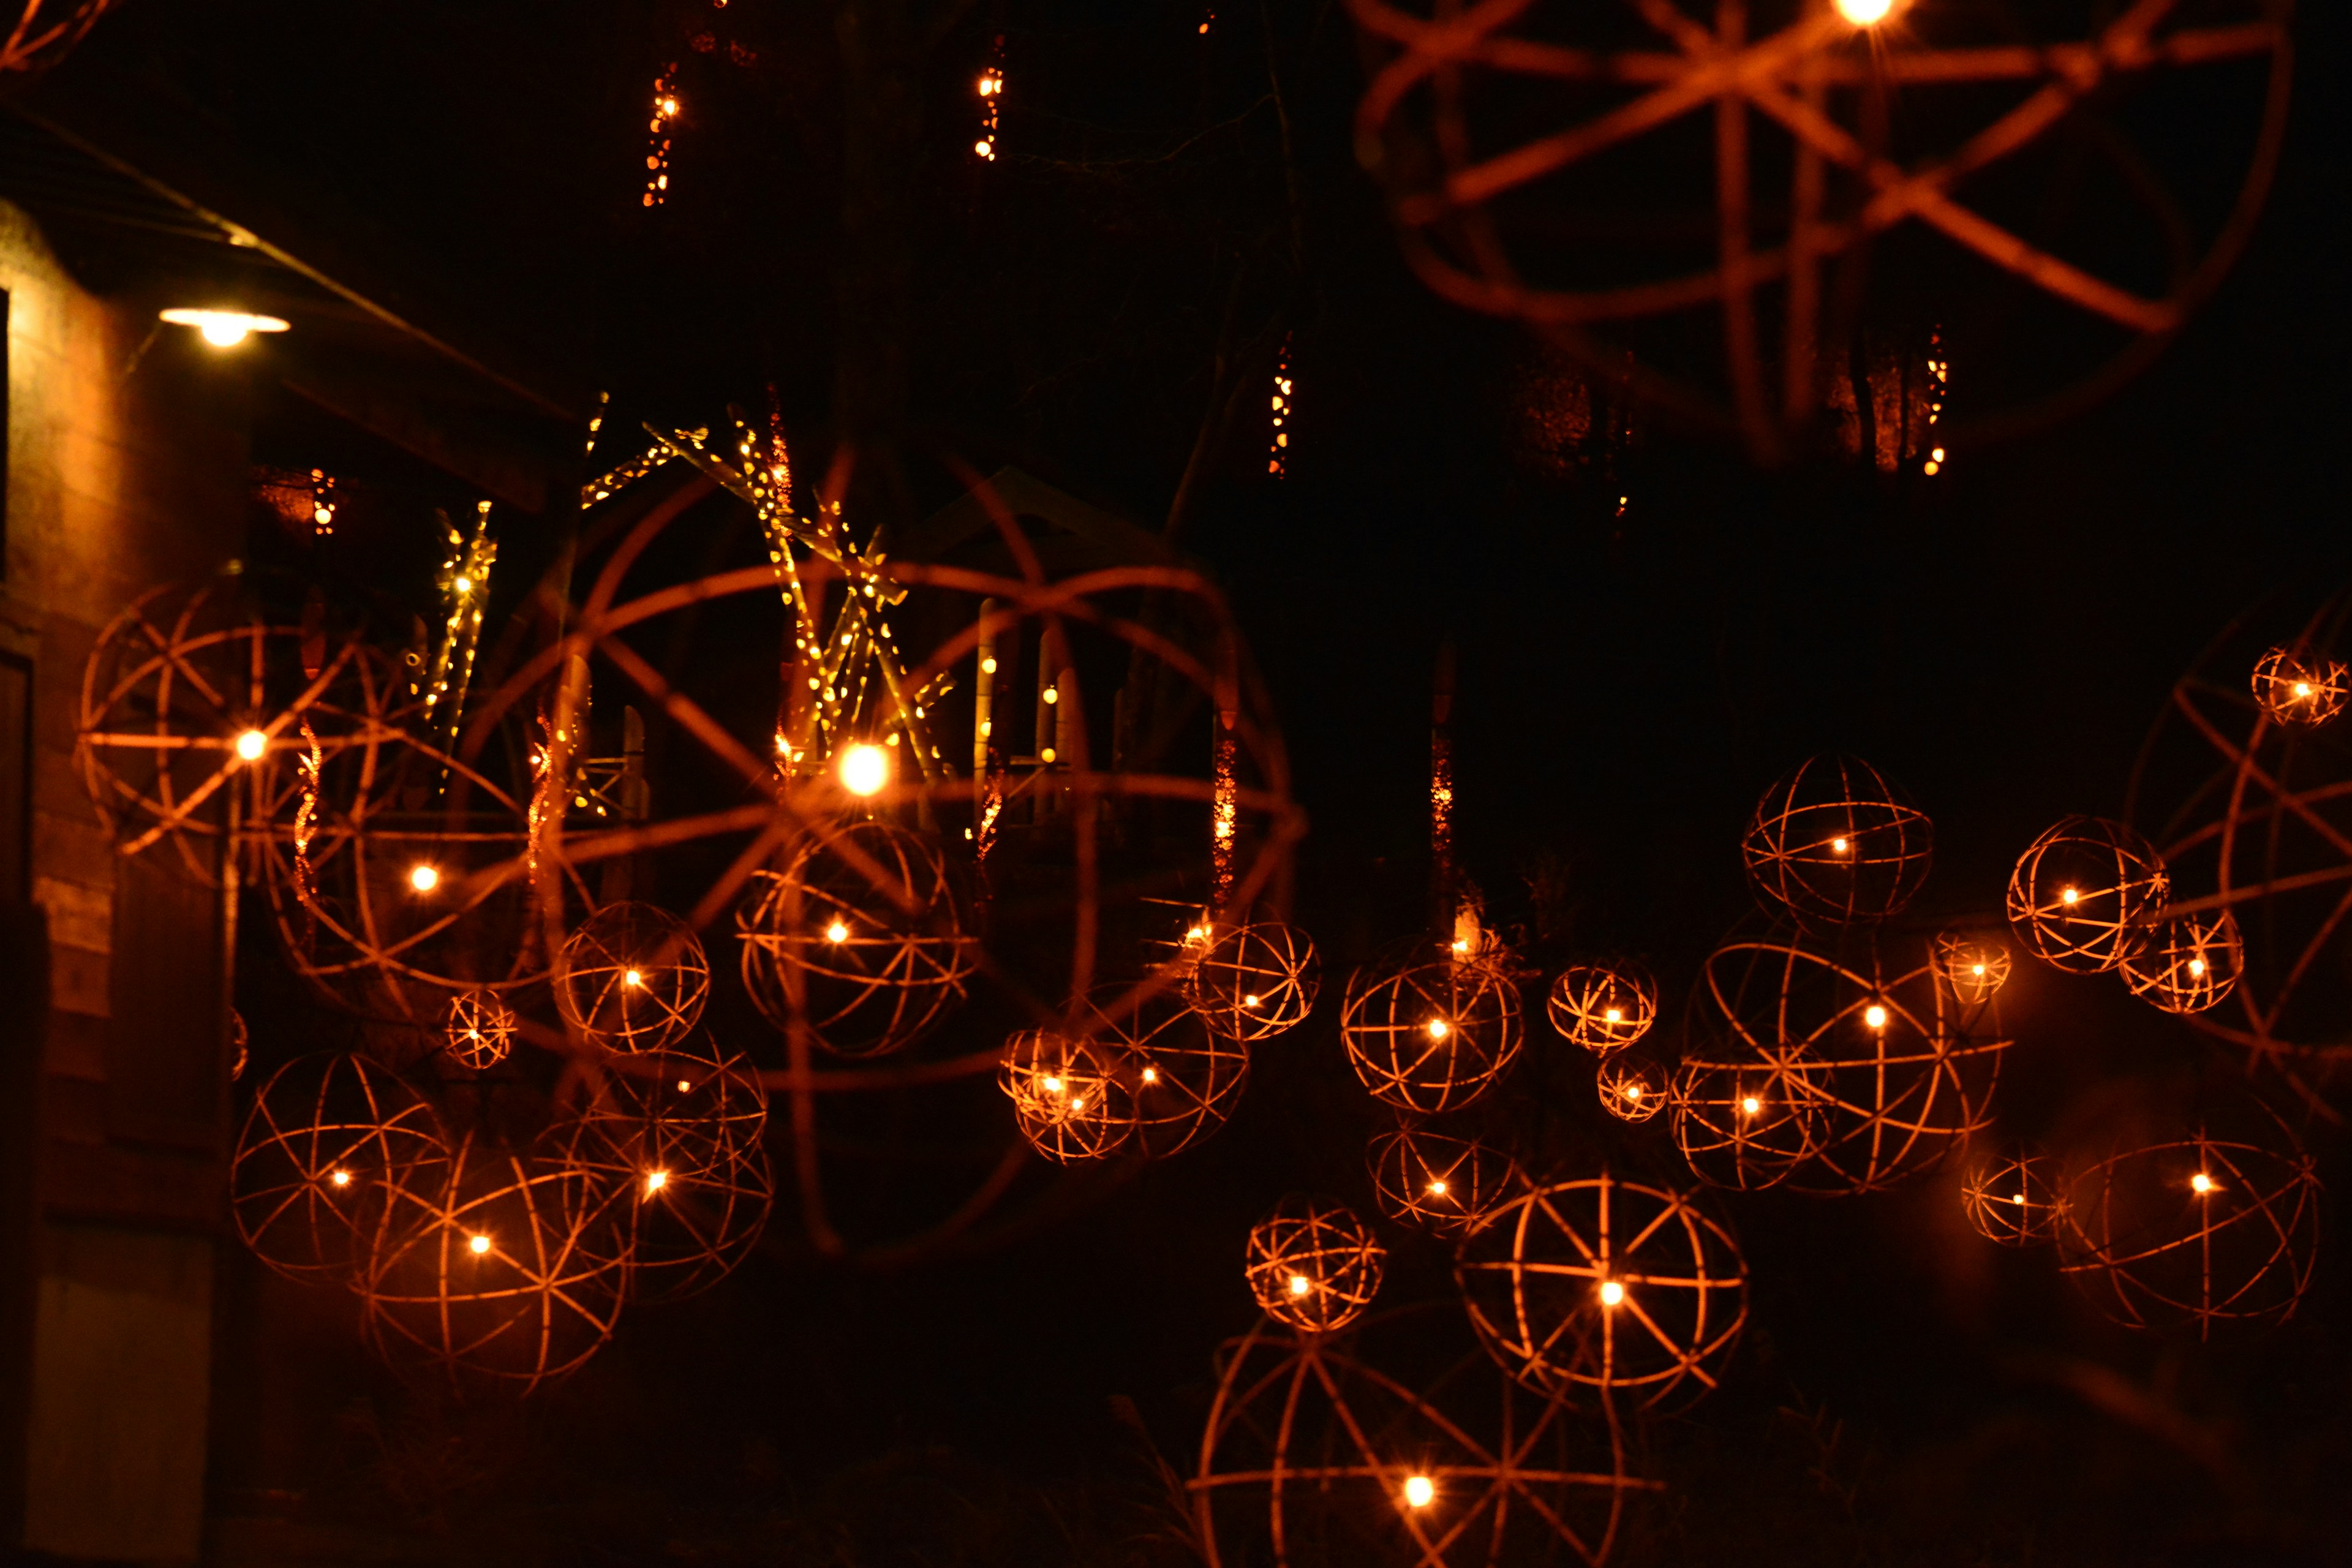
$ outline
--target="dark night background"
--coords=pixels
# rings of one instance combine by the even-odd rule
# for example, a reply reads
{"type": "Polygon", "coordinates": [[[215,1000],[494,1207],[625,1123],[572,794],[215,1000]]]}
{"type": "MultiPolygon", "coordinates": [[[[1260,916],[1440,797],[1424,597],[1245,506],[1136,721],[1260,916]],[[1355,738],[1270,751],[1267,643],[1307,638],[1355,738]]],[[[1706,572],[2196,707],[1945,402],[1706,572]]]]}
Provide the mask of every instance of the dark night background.
{"type": "MultiPolygon", "coordinates": [[[[1746,908],[1735,844],[1758,791],[1811,752],[1853,750],[1905,782],[1939,829],[1922,918],[1992,912],[2017,849],[2063,814],[2120,812],[2129,763],[2175,679],[2242,612],[2285,631],[2352,570],[2344,511],[2344,24],[2325,7],[2300,17],[2297,95],[2281,179],[2251,248],[2214,300],[2151,370],[2086,416],[1954,458],[1934,480],[1821,460],[1761,473],[1724,445],[1651,422],[1604,466],[1530,458],[1523,405],[1545,353],[1518,330],[1444,306],[1409,276],[1349,136],[1363,68],[1344,10],[1318,0],[1226,4],[1203,38],[1198,1],[732,0],[722,11],[590,0],[131,0],[42,90],[68,95],[91,60],[126,70],[236,147],[287,201],[569,397],[614,393],[598,468],[626,456],[636,418],[697,423],[775,395],[805,478],[845,438],[862,452],[852,510],[903,524],[957,493],[944,458],[1019,466],[1178,539],[1226,585],[1276,702],[1313,831],[1301,854],[1297,918],[1324,945],[1330,990],[1313,1022],[1265,1051],[1244,1109],[1216,1138],[981,1255],[889,1271],[824,1268],[782,1238],[709,1298],[635,1317],[585,1373],[519,1410],[441,1406],[370,1369],[338,1298],[311,1301],[247,1268],[243,1300],[276,1327],[267,1349],[227,1330],[214,1485],[220,1515],[289,1520],[320,1561],[1048,1564],[1181,1562],[1147,1447],[1109,1403],[1125,1395],[1180,1473],[1193,1466],[1215,1344],[1253,1321],[1238,1258],[1251,1221],[1295,1186],[1370,1203],[1358,1151],[1376,1119],[1341,1065],[1333,1014],[1339,972],[1413,921],[1423,883],[1428,679],[1442,637],[1459,645],[1457,830],[1471,874],[1542,963],[1584,950],[1643,954],[1676,1005],[1701,957],[1746,908]],[[682,61],[672,200],[638,205],[647,84],[682,61]],[[1263,476],[1266,364],[1287,332],[1299,404],[1288,477],[1263,476]],[[1001,34],[1009,87],[1001,160],[976,161],[971,79],[1001,34]],[[1231,397],[1185,508],[1171,510],[1208,411],[1231,397]]],[[[1949,1172],[1885,1195],[1829,1202],[1772,1194],[1724,1203],[1755,1271],[1757,1315],[1726,1391],[1647,1436],[1670,1491],[1634,1528],[1628,1563],[2250,1563],[2345,1561],[2338,1475],[2352,1448],[2344,1236],[2331,1207],[2316,1287],[2294,1321],[2195,1345],[2111,1329],[2055,1279],[2047,1255],[1997,1256],[1962,1224],[1949,1172]]],[[[2169,1084],[2213,1059],[2191,1033],[2105,986],[2020,965],[2002,1128],[2051,1134],[2133,1084],[2169,1084]]],[[[1580,1089],[1540,1025],[1508,1096],[1569,1166],[1627,1140],[1549,1104],[1580,1089]]],[[[1444,1255],[1397,1232],[1389,1300],[1443,1292],[1444,1255]]],[[[334,1030],[280,991],[256,1038],[289,1052],[334,1030]]],[[[2166,142],[2194,184],[2219,157],[2186,122],[2166,142]]],[[[2344,1190],[2340,1140],[2313,1127],[2332,1190],[2344,1190]]]]}

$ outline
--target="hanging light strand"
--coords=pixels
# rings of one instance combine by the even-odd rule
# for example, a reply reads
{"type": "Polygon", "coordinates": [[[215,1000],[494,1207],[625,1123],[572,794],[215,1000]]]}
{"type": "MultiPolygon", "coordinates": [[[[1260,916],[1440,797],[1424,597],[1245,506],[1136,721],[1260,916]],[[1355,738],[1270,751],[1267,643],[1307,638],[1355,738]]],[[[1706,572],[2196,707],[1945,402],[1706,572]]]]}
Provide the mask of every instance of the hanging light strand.
{"type": "Polygon", "coordinates": [[[1289,440],[1289,425],[1293,410],[1294,380],[1290,363],[1290,338],[1286,333],[1276,362],[1271,399],[1272,430],[1269,460],[1269,476],[1278,479],[1286,476],[1289,440]]]}
{"type": "Polygon", "coordinates": [[[447,746],[454,746],[476,659],[498,545],[488,535],[491,501],[478,501],[477,523],[470,541],[445,521],[446,553],[438,579],[446,614],[441,642],[430,670],[429,683],[424,697],[428,728],[447,746]]]}
{"type": "Polygon", "coordinates": [[[1001,108],[1006,83],[1003,67],[1003,39],[1000,35],[995,41],[992,60],[982,70],[978,79],[977,91],[982,106],[981,135],[974,147],[975,154],[985,162],[996,161],[1001,130],[1001,108]]]}
{"type": "Polygon", "coordinates": [[[653,89],[646,185],[641,204],[648,209],[665,205],[668,189],[673,126],[681,110],[676,85],[677,64],[672,61],[656,79],[653,89]]]}
{"type": "MultiPolygon", "coordinates": [[[[1948,391],[1949,363],[1938,326],[1932,333],[1927,363],[1931,381],[1927,424],[1931,433],[1939,422],[1948,391]]],[[[1934,444],[1923,464],[1923,473],[1931,477],[1940,473],[1948,462],[1946,447],[1934,444]]]]}

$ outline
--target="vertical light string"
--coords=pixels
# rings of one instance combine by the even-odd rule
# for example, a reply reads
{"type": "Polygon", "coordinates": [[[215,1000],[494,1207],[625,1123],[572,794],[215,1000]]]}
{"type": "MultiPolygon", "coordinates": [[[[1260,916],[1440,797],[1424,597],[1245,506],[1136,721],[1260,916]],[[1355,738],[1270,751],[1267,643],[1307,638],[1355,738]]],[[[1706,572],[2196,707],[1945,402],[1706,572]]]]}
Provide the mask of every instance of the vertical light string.
{"type": "Polygon", "coordinates": [[[1293,396],[1294,381],[1290,362],[1291,339],[1286,333],[1276,361],[1271,398],[1272,429],[1269,460],[1269,476],[1278,479],[1286,476],[1290,431],[1288,427],[1294,406],[1293,396]]]}
{"type": "Polygon", "coordinates": [[[974,147],[975,154],[984,161],[996,161],[1001,128],[1001,109],[1005,85],[1003,65],[1004,38],[1000,35],[995,40],[990,63],[983,68],[976,85],[982,107],[981,134],[974,147]]]}
{"type": "Polygon", "coordinates": [[[334,521],[338,506],[335,479],[322,469],[315,468],[311,472],[311,494],[314,539],[321,540],[332,536],[334,521]]]}
{"type": "Polygon", "coordinates": [[[438,578],[446,616],[440,646],[430,670],[429,683],[424,696],[428,731],[439,738],[445,750],[453,750],[477,656],[497,546],[488,532],[492,502],[478,501],[477,523],[470,541],[444,519],[447,552],[438,578]]]}
{"type": "Polygon", "coordinates": [[[677,64],[672,61],[656,79],[653,88],[646,184],[642,205],[648,209],[665,205],[668,188],[673,125],[681,111],[677,90],[677,64]]]}
{"type": "MultiPolygon", "coordinates": [[[[1948,358],[1942,343],[1940,325],[1931,334],[1927,365],[1931,382],[1927,418],[1928,428],[1931,433],[1939,422],[1948,390],[1948,358]]],[[[1923,464],[1923,473],[1932,477],[1941,472],[1948,460],[1945,447],[1935,445],[1923,464]]]]}
{"type": "Polygon", "coordinates": [[[305,709],[299,728],[304,748],[299,758],[300,795],[292,832],[297,899],[303,910],[303,951],[310,953],[315,942],[317,886],[310,850],[317,832],[323,757],[321,745],[310,723],[305,709]]]}
{"type": "Polygon", "coordinates": [[[1456,657],[1454,646],[1449,640],[1441,646],[1433,688],[1430,792],[1432,850],[1431,889],[1434,928],[1450,941],[1458,919],[1451,817],[1454,799],[1451,763],[1451,710],[1455,690],[1456,657]]]}

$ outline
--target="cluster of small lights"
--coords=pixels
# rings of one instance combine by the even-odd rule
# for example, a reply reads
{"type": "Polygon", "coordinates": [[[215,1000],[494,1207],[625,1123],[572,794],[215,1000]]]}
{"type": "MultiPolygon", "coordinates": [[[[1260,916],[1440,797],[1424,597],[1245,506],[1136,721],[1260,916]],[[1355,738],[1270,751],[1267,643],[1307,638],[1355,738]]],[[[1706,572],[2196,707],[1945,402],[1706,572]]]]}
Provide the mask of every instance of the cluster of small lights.
{"type": "Polygon", "coordinates": [[[656,447],[624,463],[583,487],[582,503],[584,508],[605,500],[673,460],[676,455],[672,449],[665,446],[656,447]]]}
{"type": "MultiPolygon", "coordinates": [[[[1942,345],[1939,327],[1932,333],[1927,366],[1931,381],[1928,397],[1927,424],[1931,431],[1939,422],[1948,390],[1949,363],[1942,345]]],[[[1948,461],[1946,448],[1939,445],[1932,447],[1923,465],[1923,473],[1932,477],[1942,471],[1948,461]]]]}
{"type": "Polygon", "coordinates": [[[646,182],[641,204],[649,209],[665,204],[669,184],[669,167],[672,141],[671,128],[681,111],[676,88],[677,65],[673,62],[656,78],[652,95],[649,149],[646,157],[646,182]]]}
{"type": "Polygon", "coordinates": [[[429,726],[453,744],[477,658],[497,544],[489,536],[490,501],[478,501],[477,523],[470,540],[445,523],[446,553],[437,578],[445,607],[443,636],[422,694],[429,726]]]}
{"type": "Polygon", "coordinates": [[[306,936],[315,933],[317,894],[315,871],[310,854],[317,831],[324,753],[306,712],[300,725],[305,748],[299,761],[300,793],[293,827],[294,870],[297,898],[304,909],[306,936]]]}
{"type": "Polygon", "coordinates": [[[1213,908],[1223,910],[1231,892],[1234,873],[1237,820],[1236,742],[1232,714],[1220,714],[1216,729],[1213,763],[1213,908]]]}
{"type": "Polygon", "coordinates": [[[314,537],[322,539],[332,535],[337,508],[335,479],[321,469],[311,469],[312,513],[314,537]]]}
{"type": "MultiPolygon", "coordinates": [[[[1001,105],[1004,89],[1005,80],[1001,62],[992,62],[982,71],[977,82],[977,92],[982,104],[982,136],[975,143],[974,152],[982,160],[992,162],[996,159],[1001,126],[1001,105]]],[[[997,47],[1001,53],[1002,41],[1000,37],[997,47]]]]}
{"type": "Polygon", "coordinates": [[[1286,474],[1289,437],[1288,425],[1293,410],[1294,380],[1289,361],[1289,342],[1286,337],[1276,362],[1271,399],[1272,430],[1268,474],[1279,479],[1286,474]]]}

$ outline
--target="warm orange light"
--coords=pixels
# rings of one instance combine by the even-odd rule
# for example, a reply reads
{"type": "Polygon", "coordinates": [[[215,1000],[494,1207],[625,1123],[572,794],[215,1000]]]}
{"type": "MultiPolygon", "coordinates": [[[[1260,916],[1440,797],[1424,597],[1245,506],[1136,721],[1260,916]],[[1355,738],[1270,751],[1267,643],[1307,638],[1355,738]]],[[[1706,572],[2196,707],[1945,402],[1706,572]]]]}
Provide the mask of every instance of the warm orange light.
{"type": "Polygon", "coordinates": [[[1742,1111],[1748,1115],[1756,1115],[1760,1110],[1760,1100],[1757,1096],[1744,1097],[1740,1103],[1742,1111]]]}
{"type": "Polygon", "coordinates": [[[279,318],[231,310],[188,308],[173,308],[160,311],[160,319],[166,323],[196,328],[206,342],[219,348],[236,347],[254,332],[273,333],[289,331],[289,322],[279,318]]]}
{"type": "Polygon", "coordinates": [[[1426,1029],[1433,1040],[1444,1040],[1450,1032],[1450,1025],[1444,1018],[1433,1018],[1427,1023],[1426,1029]]]}
{"type": "Polygon", "coordinates": [[[1604,1015],[1605,1021],[1612,1025],[1622,1021],[1622,1009],[1615,1007],[1612,1007],[1605,1010],[1604,1015]]]}
{"type": "Polygon", "coordinates": [[[1613,1307],[1622,1303],[1625,1295],[1624,1288],[1621,1282],[1611,1280],[1602,1282],[1598,1292],[1603,1306],[1613,1307]]]}
{"type": "Polygon", "coordinates": [[[623,982],[625,986],[633,988],[641,987],[644,983],[641,972],[634,968],[624,972],[623,982]]]}
{"type": "Polygon", "coordinates": [[[1255,1009],[1261,1005],[1261,999],[1257,994],[1244,994],[1243,1001],[1244,1006],[1255,1009]]]}
{"type": "Polygon", "coordinates": [[[478,1256],[486,1254],[489,1251],[491,1245],[490,1239],[487,1235],[476,1234],[468,1238],[467,1246],[472,1252],[478,1256]]]}
{"type": "Polygon", "coordinates": [[[1433,1501],[1435,1490],[1433,1479],[1424,1474],[1408,1477],[1403,1485],[1403,1497],[1408,1507],[1416,1510],[1426,1508],[1433,1501]]]}
{"type": "Polygon", "coordinates": [[[891,768],[888,754],[881,746],[861,743],[846,748],[842,753],[838,767],[838,777],[844,788],[853,795],[863,797],[875,795],[889,784],[891,768]]]}
{"type": "Polygon", "coordinates": [[[339,1188],[348,1187],[353,1179],[349,1170],[338,1169],[330,1173],[329,1179],[331,1184],[339,1188]]]}
{"type": "Polygon", "coordinates": [[[1838,837],[1832,840],[1832,854],[1843,856],[1848,852],[1848,840],[1843,837],[1838,837]]]}
{"type": "Polygon", "coordinates": [[[1064,1087],[1063,1082],[1059,1078],[1048,1077],[1043,1080],[1044,1087],[1049,1093],[1059,1094],[1063,1091],[1064,1087]]]}
{"type": "Polygon", "coordinates": [[[1894,0],[1835,0],[1836,9],[1844,19],[1857,26],[1867,27],[1885,20],[1894,9],[1894,0]]]}
{"type": "Polygon", "coordinates": [[[1973,976],[1980,978],[1987,973],[1987,966],[1981,963],[1972,965],[1970,973],[1973,976]]]}
{"type": "Polygon", "coordinates": [[[1056,687],[1048,686],[1042,694],[1042,700],[1049,705],[1058,704],[1059,694],[1056,687]]]}
{"type": "Polygon", "coordinates": [[[2013,1196],[2012,1201],[2015,1205],[2024,1206],[2028,1201],[2027,1194],[2020,1193],[2013,1196]]]}
{"type": "Polygon", "coordinates": [[[437,887],[440,878],[437,868],[427,863],[420,863],[413,867],[409,874],[409,880],[413,889],[419,893],[430,892],[437,887]]]}
{"type": "Polygon", "coordinates": [[[1637,1082],[1626,1085],[1623,1092],[1626,1099],[1637,1101],[1642,1096],[1643,1091],[1643,1086],[1637,1082]]]}
{"type": "Polygon", "coordinates": [[[2192,1176],[2190,1184],[2193,1191],[2201,1195],[2209,1194],[2215,1190],[2217,1185],[2207,1173],[2200,1172],[2192,1176]]]}
{"type": "Polygon", "coordinates": [[[648,1195],[660,1192],[666,1187],[668,1180],[667,1172],[661,1170],[656,1170],[647,1173],[646,1180],[646,1189],[648,1195]]]}
{"type": "Polygon", "coordinates": [[[1448,1193],[1448,1184],[1444,1179],[1433,1179],[1428,1184],[1427,1192],[1433,1195],[1443,1197],[1448,1193]]]}
{"type": "Polygon", "coordinates": [[[2069,905],[2075,903],[2078,900],[2079,896],[2077,889],[2071,887],[2062,889],[2061,895],[2063,902],[2069,905]]]}
{"type": "Polygon", "coordinates": [[[1158,1075],[1155,1068],[1147,1067],[1142,1070],[1141,1077],[1143,1082],[1147,1084],[1155,1084],[1158,1080],[1158,1075]]]}
{"type": "Polygon", "coordinates": [[[235,749],[238,757],[247,762],[257,761],[264,753],[268,745],[268,736],[259,729],[249,729],[238,735],[235,742],[235,749]]]}
{"type": "Polygon", "coordinates": [[[2192,958],[2188,964],[2189,973],[2193,976],[2200,976],[2204,973],[2206,966],[2202,958],[2192,958]]]}
{"type": "Polygon", "coordinates": [[[2311,695],[2312,688],[2308,682],[2298,681],[2294,684],[2293,689],[2294,696],[2299,699],[2306,699],[2311,695]]]}
{"type": "Polygon", "coordinates": [[[1306,1276],[1294,1274],[1289,1277],[1289,1291],[1295,1297],[1303,1296],[1308,1293],[1311,1288],[1311,1283],[1306,1276]]]}
{"type": "Polygon", "coordinates": [[[1874,1004],[1867,1006],[1864,1014],[1866,1026],[1874,1030],[1883,1029],[1887,1020],[1887,1011],[1884,1005],[1874,1004]]]}
{"type": "Polygon", "coordinates": [[[691,1080],[681,1079],[677,1083],[677,1091],[682,1094],[690,1092],[694,1087],[691,1080]]]}
{"type": "Polygon", "coordinates": [[[845,922],[836,919],[826,927],[824,934],[830,942],[838,943],[845,941],[850,933],[845,922]]]}

